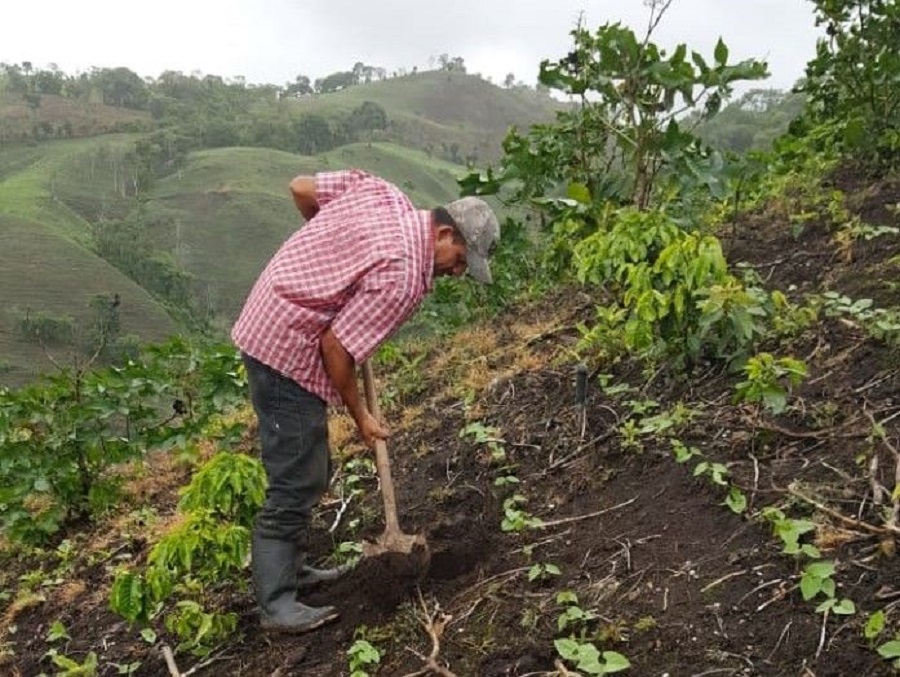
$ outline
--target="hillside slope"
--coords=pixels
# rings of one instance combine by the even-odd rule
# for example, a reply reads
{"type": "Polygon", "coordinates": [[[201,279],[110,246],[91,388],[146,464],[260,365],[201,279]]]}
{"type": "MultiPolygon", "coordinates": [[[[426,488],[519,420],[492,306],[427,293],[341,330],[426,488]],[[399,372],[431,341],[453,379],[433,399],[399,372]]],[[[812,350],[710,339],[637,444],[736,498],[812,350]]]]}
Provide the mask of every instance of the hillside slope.
{"type": "Polygon", "coordinates": [[[524,89],[504,89],[473,75],[443,71],[429,71],[351,87],[338,92],[300,98],[292,105],[299,111],[329,116],[338,113],[348,113],[366,101],[371,101],[384,108],[392,124],[388,136],[401,144],[445,155],[455,144],[460,159],[468,157],[480,164],[486,164],[499,158],[502,152],[501,142],[510,126],[526,128],[533,124],[552,120],[556,111],[563,105],[546,94],[524,89]]]}
{"type": "Polygon", "coordinates": [[[4,295],[3,309],[0,313],[0,385],[21,385],[32,380],[40,373],[53,369],[50,358],[67,367],[79,352],[76,348],[90,330],[95,315],[89,304],[95,295],[119,295],[119,312],[122,335],[136,335],[147,341],[160,341],[175,330],[175,325],[164,309],[155,302],[146,291],[90,251],[40,223],[0,213],[0,287],[4,295]],[[42,343],[23,335],[20,327],[23,317],[45,315],[56,319],[72,321],[75,334],[72,341],[42,343]]]}
{"type": "MultiPolygon", "coordinates": [[[[405,346],[412,366],[379,373],[393,432],[390,442],[403,529],[428,535],[431,565],[419,578],[388,560],[365,560],[346,578],[304,595],[304,602],[337,605],[342,619],[307,636],[272,638],[260,634],[250,593],[239,587],[215,591],[215,601],[239,615],[238,636],[207,658],[177,655],[179,669],[197,675],[339,677],[348,674],[348,649],[361,637],[381,650],[377,675],[438,674],[463,677],[513,677],[573,675],[573,664],[560,661],[556,639],[589,645],[582,674],[616,652],[629,658],[631,675],[878,677],[896,673],[874,649],[896,634],[900,580],[895,557],[897,497],[872,500],[871,485],[895,486],[900,432],[900,363],[897,351],[849,319],[824,316],[777,350],[805,358],[811,373],[782,415],[732,401],[739,376],[712,367],[680,379],[662,364],[651,374],[634,362],[592,365],[583,408],[577,406],[572,351],[579,322],[589,321],[602,298],[597,290],[565,289],[443,341],[405,346]],[[818,589],[805,601],[800,590],[824,581],[803,574],[810,559],[785,553],[793,528],[795,544],[819,549],[822,564],[834,564],[832,607],[818,589]],[[741,515],[729,509],[722,476],[747,499],[741,515]],[[862,631],[877,611],[885,613],[885,626],[867,640],[862,631]],[[694,459],[675,457],[676,439],[694,459]]],[[[48,630],[56,620],[66,628],[65,655],[81,660],[93,650],[110,676],[118,664],[140,663],[135,674],[162,677],[172,673],[160,653],[108,609],[107,592],[119,559],[143,563],[154,540],[179,524],[176,493],[191,471],[162,455],[142,479],[132,507],[91,533],[74,534],[67,550],[45,558],[38,575],[16,561],[3,584],[22,588],[6,612],[10,675],[33,675],[50,669],[48,630]],[[52,589],[37,595],[25,578],[52,589]]],[[[900,267],[900,244],[895,234],[842,255],[822,224],[793,239],[789,221],[758,212],[729,244],[731,255],[791,294],[813,287],[848,293],[863,279],[871,296],[890,288],[900,267]]],[[[335,484],[316,515],[313,553],[320,562],[334,556],[341,541],[373,539],[381,530],[377,483],[371,475],[339,466],[335,484]],[[349,495],[350,473],[371,492],[349,495]]],[[[851,209],[874,224],[891,225],[900,185],[888,184],[856,194],[851,209]]],[[[365,457],[346,418],[335,416],[331,431],[337,461],[365,457]]],[[[244,435],[235,448],[255,456],[259,451],[251,414],[243,411],[244,435]]],[[[158,645],[173,639],[156,619],[158,645]]]]}

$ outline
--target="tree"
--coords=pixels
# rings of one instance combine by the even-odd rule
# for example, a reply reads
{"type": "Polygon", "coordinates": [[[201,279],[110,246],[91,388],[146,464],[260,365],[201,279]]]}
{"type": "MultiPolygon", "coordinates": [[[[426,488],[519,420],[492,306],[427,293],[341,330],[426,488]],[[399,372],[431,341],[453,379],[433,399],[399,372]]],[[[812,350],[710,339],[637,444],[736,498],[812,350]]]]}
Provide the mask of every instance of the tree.
{"type": "Polygon", "coordinates": [[[331,149],[334,145],[334,136],[326,118],[316,114],[306,114],[294,123],[294,134],[296,138],[296,151],[302,154],[310,155],[331,149]]]}
{"type": "Polygon", "coordinates": [[[314,91],[309,77],[304,75],[297,75],[294,82],[290,83],[285,86],[283,94],[287,97],[294,97],[305,96],[313,93],[314,91]]]}
{"type": "Polygon", "coordinates": [[[102,93],[104,103],[114,106],[142,110],[146,108],[149,97],[149,92],[146,84],[135,72],[123,67],[109,69],[102,69],[94,73],[93,80],[99,87],[102,93]]]}
{"type": "MultiPolygon", "coordinates": [[[[642,210],[650,205],[656,185],[667,184],[681,193],[687,184],[704,185],[714,191],[722,188],[713,171],[723,162],[703,149],[695,136],[682,129],[678,117],[693,107],[701,107],[704,118],[715,116],[735,81],[760,79],[768,75],[765,63],[750,59],[736,64],[728,64],[729,50],[721,38],[715,46],[712,65],[696,51],[689,54],[686,45],[678,44],[670,56],[650,39],[668,3],[651,17],[650,29],[640,40],[631,29],[619,23],[607,23],[592,33],[579,24],[572,32],[574,46],[566,56],[556,62],[542,61],[539,82],[578,100],[579,105],[559,114],[557,125],[536,125],[526,139],[513,130],[504,143],[504,175],[517,177],[521,191],[532,196],[542,196],[562,182],[582,184],[594,200],[630,204],[642,210]]],[[[653,13],[660,3],[653,3],[653,13]]]]}
{"type": "Polygon", "coordinates": [[[813,0],[816,7],[817,25],[826,25],[826,37],[819,40],[815,58],[807,65],[805,82],[798,89],[809,95],[809,106],[806,117],[811,124],[826,122],[834,124],[835,139],[845,154],[859,159],[877,169],[889,169],[897,166],[900,153],[900,72],[900,4],[881,0],[813,0]]]}
{"type": "Polygon", "coordinates": [[[323,78],[316,80],[314,85],[316,93],[328,93],[337,91],[353,85],[357,82],[356,77],[352,71],[339,71],[331,74],[323,78]]]}
{"type": "Polygon", "coordinates": [[[503,86],[508,89],[513,87],[515,80],[515,75],[512,73],[508,73],[504,79],[503,86]]]}
{"type": "Polygon", "coordinates": [[[366,101],[358,107],[352,111],[348,120],[348,125],[351,135],[358,138],[361,135],[367,132],[371,133],[376,130],[383,130],[387,128],[388,120],[387,115],[384,109],[376,103],[370,101],[366,101]]]}

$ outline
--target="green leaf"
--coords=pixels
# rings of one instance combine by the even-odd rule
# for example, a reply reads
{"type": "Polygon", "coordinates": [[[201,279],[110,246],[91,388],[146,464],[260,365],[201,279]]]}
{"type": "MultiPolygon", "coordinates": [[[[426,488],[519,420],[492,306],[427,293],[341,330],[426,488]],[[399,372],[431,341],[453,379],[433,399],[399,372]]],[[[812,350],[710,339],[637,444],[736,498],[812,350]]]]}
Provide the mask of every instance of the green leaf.
{"type": "Polygon", "coordinates": [[[809,576],[805,576],[801,578],[800,587],[801,593],[804,601],[809,601],[817,595],[821,589],[821,581],[815,577],[809,576]]]}
{"type": "Polygon", "coordinates": [[[856,613],[856,608],[854,602],[849,599],[842,599],[834,605],[832,609],[833,613],[840,615],[851,615],[856,613]]]}
{"type": "Polygon", "coordinates": [[[715,47],[714,54],[716,65],[719,67],[725,66],[728,58],[729,52],[728,48],[721,37],[720,37],[715,47]]]}
{"type": "Polygon", "coordinates": [[[576,201],[579,203],[587,205],[591,204],[591,196],[590,191],[586,185],[572,182],[567,186],[567,197],[576,201]]]}
{"type": "Polygon", "coordinates": [[[580,654],[579,652],[580,644],[574,640],[566,638],[562,638],[554,641],[554,645],[559,655],[565,660],[573,662],[577,662],[580,654]]]}
{"type": "Polygon", "coordinates": [[[732,486],[725,500],[725,503],[734,513],[739,514],[743,513],[747,507],[747,500],[745,495],[739,488],[732,486]]]}
{"type": "Polygon", "coordinates": [[[878,610],[870,615],[865,625],[863,633],[865,638],[870,641],[876,639],[882,632],[885,626],[886,618],[884,610],[878,610]]]}
{"type": "Polygon", "coordinates": [[[603,658],[605,662],[605,673],[610,673],[622,671],[630,667],[630,661],[623,655],[614,651],[605,651],[603,654],[603,658]]]}
{"type": "Polygon", "coordinates": [[[900,641],[896,640],[892,640],[880,645],[877,649],[877,651],[881,657],[889,660],[892,659],[900,658],[900,641]]]}

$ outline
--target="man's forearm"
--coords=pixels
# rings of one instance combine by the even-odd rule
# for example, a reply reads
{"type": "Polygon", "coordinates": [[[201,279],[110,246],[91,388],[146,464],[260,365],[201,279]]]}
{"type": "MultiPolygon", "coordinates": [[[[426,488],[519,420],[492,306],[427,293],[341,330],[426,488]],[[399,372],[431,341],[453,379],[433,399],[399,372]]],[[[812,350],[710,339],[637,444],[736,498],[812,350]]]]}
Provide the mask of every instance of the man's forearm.
{"type": "Polygon", "coordinates": [[[356,367],[354,359],[344,348],[329,327],[323,334],[321,341],[321,350],[326,372],[340,395],[354,420],[359,424],[367,410],[360,397],[357,384],[356,367]]]}

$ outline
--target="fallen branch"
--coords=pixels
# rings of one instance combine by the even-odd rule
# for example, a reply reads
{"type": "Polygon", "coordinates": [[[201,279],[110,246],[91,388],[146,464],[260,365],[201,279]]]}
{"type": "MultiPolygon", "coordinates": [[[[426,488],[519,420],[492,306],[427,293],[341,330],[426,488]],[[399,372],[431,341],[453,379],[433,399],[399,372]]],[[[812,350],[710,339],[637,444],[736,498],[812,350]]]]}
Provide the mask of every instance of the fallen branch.
{"type": "Polygon", "coordinates": [[[709,584],[700,590],[701,593],[706,593],[711,589],[719,585],[732,578],[739,576],[744,575],[750,572],[749,568],[748,570],[743,570],[730,573],[719,578],[709,584]]]}
{"type": "Polygon", "coordinates": [[[183,677],[174,659],[173,653],[171,649],[168,645],[162,645],[161,651],[167,666],[169,673],[172,677],[183,677]]]}
{"type": "Polygon", "coordinates": [[[803,432],[805,431],[794,431],[783,427],[771,422],[763,422],[758,420],[754,422],[754,427],[758,429],[765,430],[778,433],[788,437],[803,439],[818,439],[822,440],[835,439],[856,439],[868,436],[868,432],[859,430],[842,434],[838,432],[847,428],[859,419],[855,419],[845,424],[824,430],[803,432]]]}
{"type": "Polygon", "coordinates": [[[629,500],[611,507],[588,514],[563,518],[555,520],[543,522],[535,527],[537,528],[547,528],[584,520],[596,517],[617,510],[633,503],[637,500],[638,496],[629,500]]]}
{"type": "Polygon", "coordinates": [[[440,607],[436,604],[433,612],[429,612],[420,590],[418,594],[422,612],[419,619],[432,641],[432,651],[427,657],[412,649],[408,649],[422,660],[425,665],[421,670],[408,674],[404,677],[420,677],[430,674],[435,674],[444,677],[457,677],[455,673],[437,663],[437,658],[440,652],[440,640],[447,624],[453,616],[440,612],[440,607]]]}
{"type": "Polygon", "coordinates": [[[175,661],[172,649],[167,645],[161,646],[161,652],[165,660],[167,668],[171,677],[189,677],[194,674],[223,657],[221,651],[211,656],[205,660],[195,665],[186,672],[181,673],[175,661]]]}
{"type": "Polygon", "coordinates": [[[889,534],[900,535],[900,527],[888,525],[881,527],[864,522],[847,516],[807,496],[792,486],[786,491],[791,495],[811,505],[820,511],[844,523],[849,525],[876,535],[882,535],[889,534]]]}

